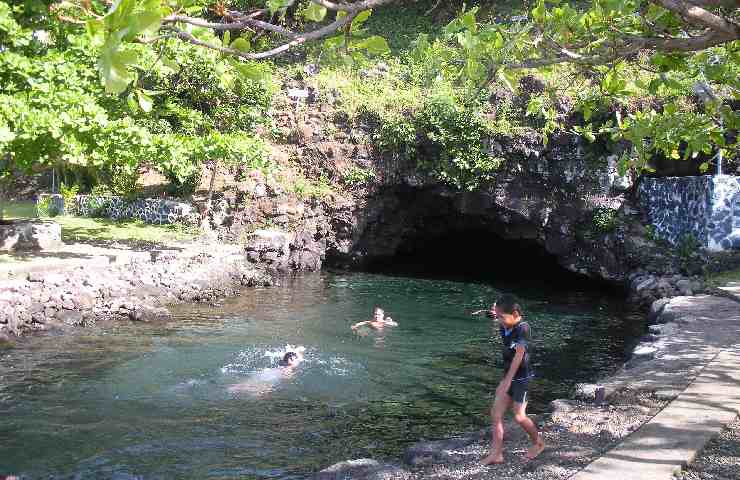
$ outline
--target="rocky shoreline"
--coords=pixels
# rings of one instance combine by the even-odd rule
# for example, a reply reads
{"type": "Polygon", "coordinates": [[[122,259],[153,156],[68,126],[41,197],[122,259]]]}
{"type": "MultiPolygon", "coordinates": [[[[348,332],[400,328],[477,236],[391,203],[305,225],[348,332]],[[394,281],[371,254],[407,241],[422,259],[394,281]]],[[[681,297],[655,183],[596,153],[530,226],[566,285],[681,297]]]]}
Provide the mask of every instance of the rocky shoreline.
{"type": "Polygon", "coordinates": [[[193,244],[177,248],[150,251],[128,257],[124,262],[94,267],[84,265],[66,270],[47,272],[30,272],[24,278],[0,281],[0,340],[9,341],[12,335],[21,336],[30,332],[89,325],[99,320],[128,320],[145,322],[166,319],[169,315],[166,305],[184,302],[210,301],[218,297],[235,295],[243,286],[271,285],[275,279],[263,268],[259,268],[249,262],[243,247],[223,245],[208,245],[193,244]]]}
{"type": "MultiPolygon", "coordinates": [[[[701,370],[723,347],[740,341],[740,300],[700,295],[656,300],[649,314],[649,332],[634,349],[628,361],[614,374],[596,384],[582,384],[577,387],[572,399],[558,399],[551,402],[549,412],[535,417],[549,448],[533,462],[523,461],[529,441],[523,431],[512,422],[506,428],[505,465],[483,466],[477,462],[487,453],[490,440],[490,428],[449,439],[417,443],[408,448],[399,462],[385,462],[372,459],[358,459],[337,463],[316,474],[316,480],[336,480],[350,478],[354,480],[487,479],[567,479],[619,443],[625,437],[651,419],[694,380],[701,370]],[[724,322],[723,316],[730,318],[719,334],[713,320],[724,322]]],[[[704,478],[693,469],[686,478],[704,478]]],[[[736,430],[729,428],[724,436],[732,436],[736,430]]],[[[709,462],[716,471],[716,463],[709,462]]]]}

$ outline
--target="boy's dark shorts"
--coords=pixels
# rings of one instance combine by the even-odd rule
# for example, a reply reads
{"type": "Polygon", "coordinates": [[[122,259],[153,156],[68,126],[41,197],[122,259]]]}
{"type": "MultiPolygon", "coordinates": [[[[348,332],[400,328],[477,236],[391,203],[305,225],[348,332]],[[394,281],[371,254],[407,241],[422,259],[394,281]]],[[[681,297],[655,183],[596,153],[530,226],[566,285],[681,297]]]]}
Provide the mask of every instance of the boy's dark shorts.
{"type": "Polygon", "coordinates": [[[529,379],[525,379],[521,380],[513,380],[510,387],[507,392],[511,397],[514,402],[521,404],[525,403],[527,399],[529,379]]]}

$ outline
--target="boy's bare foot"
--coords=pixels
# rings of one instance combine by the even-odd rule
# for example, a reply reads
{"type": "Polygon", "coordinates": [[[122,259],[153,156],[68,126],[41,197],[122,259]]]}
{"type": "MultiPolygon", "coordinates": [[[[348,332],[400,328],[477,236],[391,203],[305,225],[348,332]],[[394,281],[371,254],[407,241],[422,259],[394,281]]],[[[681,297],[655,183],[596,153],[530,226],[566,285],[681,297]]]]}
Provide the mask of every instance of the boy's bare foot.
{"type": "Polygon", "coordinates": [[[481,460],[481,464],[485,465],[502,464],[504,463],[503,453],[490,453],[490,454],[481,460]]]}
{"type": "Polygon", "coordinates": [[[545,447],[546,447],[544,442],[541,438],[540,440],[529,448],[526,454],[526,459],[531,460],[535,458],[544,451],[545,447]]]}

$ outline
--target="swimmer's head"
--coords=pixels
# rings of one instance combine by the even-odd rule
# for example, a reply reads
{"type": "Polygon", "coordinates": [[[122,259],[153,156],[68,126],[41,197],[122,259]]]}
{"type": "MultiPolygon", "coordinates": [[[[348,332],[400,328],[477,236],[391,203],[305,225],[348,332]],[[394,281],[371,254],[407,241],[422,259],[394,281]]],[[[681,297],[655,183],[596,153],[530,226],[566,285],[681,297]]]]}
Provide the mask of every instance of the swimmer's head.
{"type": "Polygon", "coordinates": [[[280,361],[278,366],[287,367],[293,367],[297,366],[300,362],[300,356],[295,352],[291,351],[286,353],[280,361]]]}
{"type": "Polygon", "coordinates": [[[384,310],[378,306],[375,306],[373,310],[373,319],[378,321],[383,320],[384,320],[385,317],[384,310]]]}

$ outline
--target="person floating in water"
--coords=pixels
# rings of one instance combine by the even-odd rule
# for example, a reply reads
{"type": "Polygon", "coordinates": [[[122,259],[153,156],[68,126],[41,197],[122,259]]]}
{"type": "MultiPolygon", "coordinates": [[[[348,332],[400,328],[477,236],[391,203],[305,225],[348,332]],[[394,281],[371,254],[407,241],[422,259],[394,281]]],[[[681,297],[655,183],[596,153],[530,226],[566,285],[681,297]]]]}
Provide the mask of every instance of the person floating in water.
{"type": "Polygon", "coordinates": [[[229,387],[229,392],[234,393],[248,393],[257,396],[262,396],[272,391],[278,385],[281,380],[292,377],[295,374],[296,368],[304,359],[305,347],[302,346],[286,352],[283,357],[278,363],[278,367],[264,369],[252,375],[244,382],[229,387]]]}
{"type": "Polygon", "coordinates": [[[378,330],[382,330],[385,326],[398,326],[397,322],[393,321],[391,317],[385,317],[385,313],[383,309],[377,306],[373,309],[373,316],[372,320],[365,321],[359,322],[351,326],[352,329],[355,330],[361,326],[367,326],[374,329],[378,330]]]}
{"type": "Polygon", "coordinates": [[[545,448],[545,444],[534,423],[526,414],[528,384],[534,373],[530,365],[530,358],[528,342],[530,337],[530,326],[522,320],[522,308],[513,295],[504,295],[488,310],[488,315],[498,320],[500,333],[503,344],[504,376],[497,388],[491,412],[493,428],[492,443],[489,455],[481,460],[484,465],[504,463],[503,452],[503,438],[504,434],[503,415],[509,407],[513,410],[515,420],[529,435],[532,445],[526,454],[527,459],[535,459],[545,448]]]}

